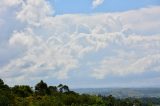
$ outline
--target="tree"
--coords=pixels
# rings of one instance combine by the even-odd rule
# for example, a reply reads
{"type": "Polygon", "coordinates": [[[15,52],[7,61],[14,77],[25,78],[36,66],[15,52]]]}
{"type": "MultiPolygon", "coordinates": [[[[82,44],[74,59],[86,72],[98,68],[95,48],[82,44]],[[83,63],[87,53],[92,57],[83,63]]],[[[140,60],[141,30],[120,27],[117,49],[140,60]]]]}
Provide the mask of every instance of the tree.
{"type": "Polygon", "coordinates": [[[68,86],[66,85],[63,86],[63,91],[65,92],[69,92],[70,91],[68,86]]]}
{"type": "Polygon", "coordinates": [[[2,79],[0,79],[0,89],[3,90],[10,90],[9,86],[5,84],[4,83],[2,79]]]}
{"type": "Polygon", "coordinates": [[[57,87],[55,86],[49,86],[48,88],[50,92],[57,92],[57,87]]]}
{"type": "Polygon", "coordinates": [[[48,88],[47,89],[47,84],[42,81],[44,80],[42,80],[37,84],[36,84],[35,88],[35,92],[39,95],[43,95],[47,94],[48,88]]]}
{"type": "Polygon", "coordinates": [[[11,91],[8,85],[4,84],[4,83],[2,79],[0,79],[0,106],[8,106],[8,104],[10,104],[12,102],[13,98],[12,94],[11,96],[11,91]]]}
{"type": "Polygon", "coordinates": [[[16,85],[12,88],[12,92],[16,95],[20,97],[27,97],[33,94],[33,92],[30,86],[24,85],[22,85],[18,86],[20,85],[16,85]]]}
{"type": "Polygon", "coordinates": [[[2,79],[0,79],[0,85],[4,85],[4,83],[2,79]]]}
{"type": "Polygon", "coordinates": [[[133,101],[134,106],[141,106],[142,105],[140,100],[137,99],[133,101]]]}
{"type": "Polygon", "coordinates": [[[116,101],[114,97],[112,95],[108,95],[110,96],[106,97],[106,105],[109,106],[114,106],[116,101]]]}
{"type": "Polygon", "coordinates": [[[9,106],[10,102],[9,98],[5,95],[0,95],[0,106],[9,106]]]}
{"type": "Polygon", "coordinates": [[[59,92],[61,92],[62,94],[63,90],[63,84],[59,84],[58,86],[59,90],[59,92]]]}
{"type": "Polygon", "coordinates": [[[68,86],[66,85],[60,84],[58,85],[59,91],[59,92],[63,93],[64,92],[69,92],[70,91],[68,86]]]}

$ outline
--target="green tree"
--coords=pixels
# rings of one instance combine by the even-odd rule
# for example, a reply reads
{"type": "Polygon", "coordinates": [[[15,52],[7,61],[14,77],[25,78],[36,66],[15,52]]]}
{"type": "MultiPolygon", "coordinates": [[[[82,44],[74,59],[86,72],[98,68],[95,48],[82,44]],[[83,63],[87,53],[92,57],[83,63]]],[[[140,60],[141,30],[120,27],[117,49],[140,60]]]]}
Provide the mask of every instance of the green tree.
{"type": "Polygon", "coordinates": [[[63,84],[59,84],[58,86],[59,92],[61,92],[62,94],[63,90],[63,84]]]}
{"type": "Polygon", "coordinates": [[[63,87],[63,92],[69,92],[70,91],[68,86],[67,85],[63,85],[62,89],[63,87]]]}
{"type": "Polygon", "coordinates": [[[41,95],[46,95],[48,91],[48,89],[47,84],[42,81],[44,80],[41,80],[37,85],[36,83],[35,90],[36,94],[41,95]]]}
{"type": "Polygon", "coordinates": [[[13,96],[11,95],[11,91],[8,85],[4,84],[3,80],[1,78],[0,81],[0,106],[7,106],[13,102],[13,96]]]}
{"type": "Polygon", "coordinates": [[[142,105],[140,100],[137,99],[133,101],[134,106],[141,106],[142,105]]]}
{"type": "Polygon", "coordinates": [[[68,86],[66,85],[60,84],[58,85],[59,91],[59,92],[63,93],[64,92],[69,92],[70,91],[68,86]]]}
{"type": "Polygon", "coordinates": [[[112,95],[108,95],[110,96],[106,97],[105,102],[106,100],[106,105],[109,106],[115,106],[115,101],[116,101],[114,97],[112,95]]]}
{"type": "Polygon", "coordinates": [[[33,94],[33,92],[30,86],[26,85],[15,85],[12,89],[12,93],[13,93],[19,97],[27,97],[33,94]]]}
{"type": "Polygon", "coordinates": [[[0,95],[0,106],[9,106],[10,102],[10,101],[7,95],[0,95]]]}
{"type": "Polygon", "coordinates": [[[2,79],[0,79],[0,89],[3,90],[10,90],[9,86],[5,84],[4,83],[2,79]]]}
{"type": "Polygon", "coordinates": [[[55,86],[49,86],[48,89],[53,92],[57,92],[57,87],[55,86]]]}

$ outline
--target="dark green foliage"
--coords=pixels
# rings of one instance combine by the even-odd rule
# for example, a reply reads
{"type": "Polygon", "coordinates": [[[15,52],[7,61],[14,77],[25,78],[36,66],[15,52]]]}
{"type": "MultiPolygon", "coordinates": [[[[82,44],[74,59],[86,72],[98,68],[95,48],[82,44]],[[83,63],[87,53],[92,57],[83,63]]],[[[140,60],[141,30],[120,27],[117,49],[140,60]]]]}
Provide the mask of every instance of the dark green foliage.
{"type": "Polygon", "coordinates": [[[45,84],[42,80],[37,84],[36,84],[35,88],[35,92],[39,95],[44,95],[48,93],[48,88],[46,82],[45,84]]]}
{"type": "Polygon", "coordinates": [[[0,106],[153,106],[154,103],[158,105],[160,104],[160,99],[158,98],[141,98],[137,99],[135,98],[117,99],[115,98],[111,95],[106,97],[102,96],[91,95],[85,94],[81,94],[81,95],[75,92],[70,90],[68,86],[66,85],[61,84],[57,86],[47,86],[47,84],[41,80],[35,87],[35,90],[31,90],[33,89],[29,86],[25,85],[16,85],[10,89],[8,85],[4,84],[3,80],[0,79],[0,106]]]}
{"type": "Polygon", "coordinates": [[[32,87],[30,87],[26,85],[17,85],[12,88],[12,93],[15,93],[13,94],[19,97],[27,97],[33,94],[33,92],[31,88],[32,87]]]}
{"type": "Polygon", "coordinates": [[[49,86],[47,89],[47,94],[50,95],[56,95],[54,94],[58,93],[57,87],[55,86],[49,86]]]}
{"type": "Polygon", "coordinates": [[[3,80],[1,78],[0,81],[0,89],[2,90],[6,90],[4,91],[11,89],[7,86],[9,85],[4,84],[3,80]]]}
{"type": "Polygon", "coordinates": [[[68,86],[67,85],[59,84],[58,86],[59,92],[62,92],[60,93],[65,92],[69,92],[70,91],[68,86]]]}
{"type": "Polygon", "coordinates": [[[65,92],[69,92],[70,91],[68,86],[67,85],[63,85],[63,91],[65,92]]]}
{"type": "Polygon", "coordinates": [[[8,95],[0,95],[0,106],[8,106],[9,103],[10,105],[10,101],[8,97],[6,96],[8,95]]]}
{"type": "Polygon", "coordinates": [[[59,92],[61,92],[62,94],[63,90],[63,85],[61,84],[58,85],[59,92]]]}
{"type": "Polygon", "coordinates": [[[50,92],[58,92],[57,89],[57,87],[55,86],[49,86],[48,88],[50,92]]]}
{"type": "Polygon", "coordinates": [[[9,103],[10,105],[13,101],[13,94],[12,96],[11,91],[8,85],[4,84],[3,80],[0,79],[0,106],[8,106],[9,103]]]}

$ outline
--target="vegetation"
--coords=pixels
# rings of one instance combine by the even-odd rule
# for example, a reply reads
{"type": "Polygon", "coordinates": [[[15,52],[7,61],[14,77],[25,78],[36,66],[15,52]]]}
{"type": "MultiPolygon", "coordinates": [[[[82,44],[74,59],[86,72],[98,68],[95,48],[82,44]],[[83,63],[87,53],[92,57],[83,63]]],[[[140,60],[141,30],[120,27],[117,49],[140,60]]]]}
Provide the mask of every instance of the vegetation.
{"type": "Polygon", "coordinates": [[[0,79],[0,106],[153,106],[153,102],[159,103],[160,101],[160,100],[156,98],[152,98],[150,101],[149,98],[137,99],[131,98],[121,99],[117,99],[115,98],[111,95],[107,97],[93,95],[81,94],[81,95],[73,91],[71,91],[67,85],[60,84],[57,86],[49,86],[44,82],[42,80],[38,83],[36,84],[34,89],[31,87],[27,85],[16,85],[13,87],[9,87],[8,85],[4,84],[3,80],[0,79]]]}

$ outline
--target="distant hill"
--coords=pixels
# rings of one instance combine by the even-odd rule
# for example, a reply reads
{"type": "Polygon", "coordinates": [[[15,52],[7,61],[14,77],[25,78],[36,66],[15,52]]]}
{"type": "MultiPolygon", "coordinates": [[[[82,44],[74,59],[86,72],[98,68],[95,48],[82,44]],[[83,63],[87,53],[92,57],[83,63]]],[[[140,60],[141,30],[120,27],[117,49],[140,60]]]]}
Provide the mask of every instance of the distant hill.
{"type": "Polygon", "coordinates": [[[160,88],[83,88],[79,89],[73,89],[74,91],[82,94],[83,93],[87,94],[100,95],[104,96],[113,95],[114,97],[121,98],[133,97],[137,98],[148,97],[160,97],[160,88]]]}

